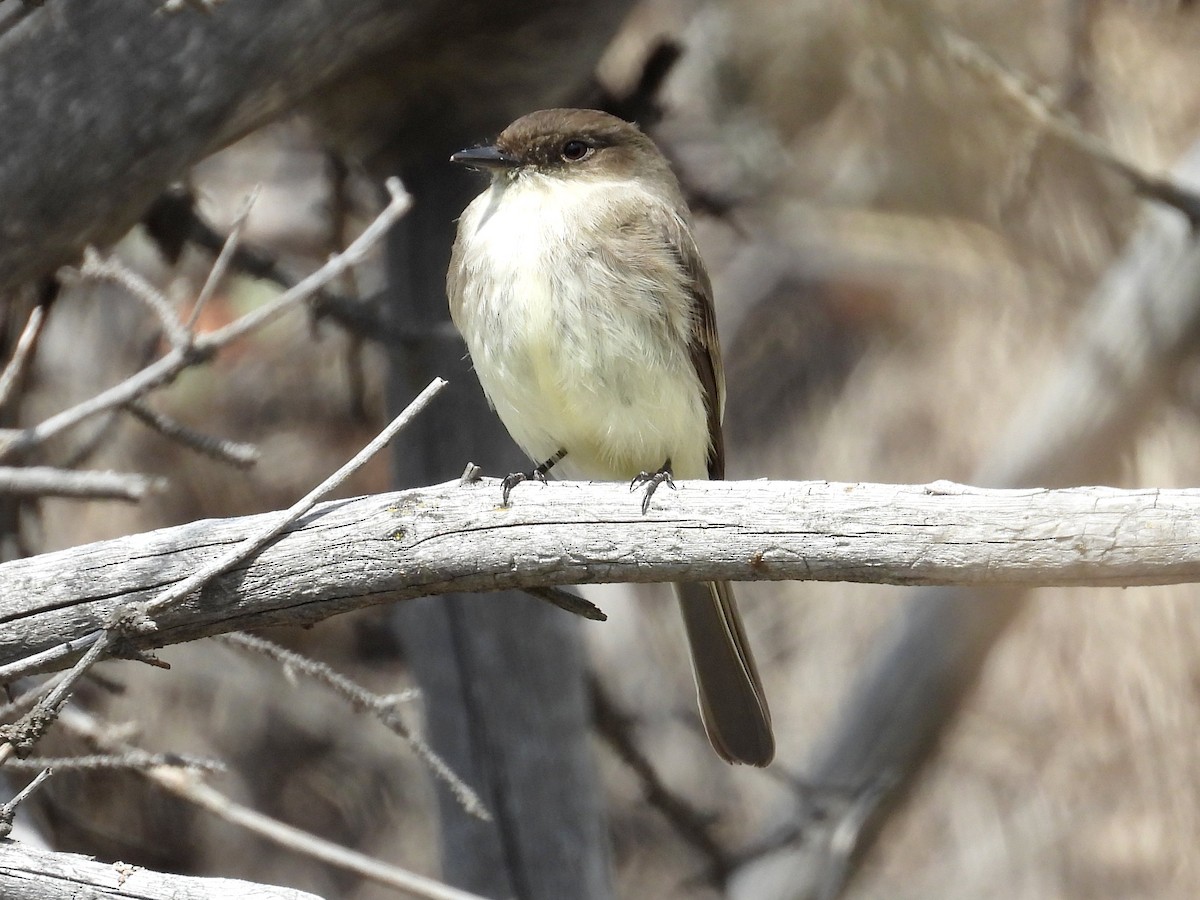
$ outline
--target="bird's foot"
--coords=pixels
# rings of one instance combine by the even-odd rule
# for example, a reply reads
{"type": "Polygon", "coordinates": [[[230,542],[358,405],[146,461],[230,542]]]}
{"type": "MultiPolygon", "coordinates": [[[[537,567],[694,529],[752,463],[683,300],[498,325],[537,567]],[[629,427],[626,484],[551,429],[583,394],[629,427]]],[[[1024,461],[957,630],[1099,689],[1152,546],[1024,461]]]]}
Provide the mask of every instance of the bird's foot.
{"type": "Polygon", "coordinates": [[[566,456],[566,449],[560,449],[552,456],[527,473],[518,472],[507,475],[502,481],[502,498],[501,507],[509,507],[509,495],[515,486],[526,481],[534,480],[545,484],[547,480],[547,473],[552,469],[554,465],[566,456]]]}
{"type": "Polygon", "coordinates": [[[546,477],[544,473],[535,468],[528,473],[517,472],[506,475],[502,481],[502,498],[501,507],[507,507],[510,505],[509,500],[510,493],[515,486],[523,482],[531,480],[539,481],[544,484],[546,481],[546,477]]]}
{"type": "Polygon", "coordinates": [[[641,486],[645,488],[642,504],[642,515],[647,513],[653,495],[661,484],[666,484],[674,491],[676,487],[673,478],[671,460],[667,459],[657,471],[652,473],[643,471],[633,478],[630,484],[630,492],[641,486]]]}

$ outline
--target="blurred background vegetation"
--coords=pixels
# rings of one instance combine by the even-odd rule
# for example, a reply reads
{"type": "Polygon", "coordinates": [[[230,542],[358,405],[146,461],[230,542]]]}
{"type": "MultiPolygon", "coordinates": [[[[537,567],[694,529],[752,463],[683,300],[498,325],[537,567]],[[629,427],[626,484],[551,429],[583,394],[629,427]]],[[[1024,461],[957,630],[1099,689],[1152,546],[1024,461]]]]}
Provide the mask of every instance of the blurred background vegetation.
{"type": "MultiPolygon", "coordinates": [[[[645,119],[692,195],[702,252],[713,275],[729,385],[729,477],[895,482],[970,481],[1021,407],[1051,375],[1086,322],[1085,302],[1139,223],[1147,202],[1091,154],[1047,131],[1003,87],[945,51],[945,32],[971,42],[1121,157],[1150,172],[1166,172],[1200,135],[1200,14],[1190,2],[906,0],[842,3],[801,0],[641,0],[614,33],[594,74],[599,96],[629,96],[664,43],[680,48],[645,119]]],[[[962,680],[971,690],[845,892],[853,898],[1196,897],[1200,892],[1200,741],[1200,612],[1192,586],[1166,588],[1039,590],[962,680]]],[[[618,897],[800,897],[767,844],[804,813],[806,763],[835,721],[875,640],[905,600],[901,589],[860,585],[759,583],[738,588],[780,736],[780,772],[733,770],[714,759],[697,728],[682,639],[665,591],[595,590],[611,621],[583,629],[596,679],[634,723],[631,733],[670,788],[711,818],[711,835],[738,863],[724,884],[707,877],[711,862],[647,801],[643,784],[600,737],[593,748],[604,788],[618,897]]],[[[197,519],[285,507],[372,437],[384,419],[387,354],[378,341],[325,317],[293,315],[246,340],[155,398],[157,407],[204,431],[259,445],[264,460],[249,472],[230,469],[169,443],[131,419],[102,420],[53,447],[50,459],[167,476],[170,489],[136,505],[49,500],[20,508],[21,550],[36,553],[197,519]]],[[[235,769],[222,788],[264,811],[421,872],[438,872],[435,795],[421,766],[383,729],[226,646],[210,642],[166,649],[172,673],[111,666],[85,699],[111,719],[139,721],[144,745],[225,758],[235,769]]],[[[187,175],[202,214],[224,233],[253,185],[263,185],[244,238],[296,273],[314,268],[380,208],[376,170],[320,109],[272,123],[206,159],[187,175]]],[[[42,809],[42,827],[60,846],[160,867],[282,883],[349,900],[392,896],[391,892],[273,848],[159,795],[135,778],[58,778],[42,809]]],[[[29,424],[142,366],[161,340],[148,312],[113,288],[82,284],[57,298],[18,419],[29,424]]],[[[1199,375],[1193,363],[1163,388],[1137,430],[1090,465],[1094,482],[1180,488],[1200,483],[1199,375]]],[[[388,693],[410,682],[404,655],[381,610],[363,610],[301,632],[269,635],[388,693]]],[[[140,226],[116,245],[122,256],[186,308],[203,282],[212,258],[193,248],[170,260],[140,226]]],[[[205,309],[202,327],[219,324],[273,295],[276,286],[235,273],[205,309]]],[[[344,489],[347,495],[391,489],[389,463],[379,458],[344,489]]],[[[386,280],[382,260],[337,287],[347,295],[371,296],[386,280]]],[[[492,475],[506,466],[472,455],[492,475]]]]}

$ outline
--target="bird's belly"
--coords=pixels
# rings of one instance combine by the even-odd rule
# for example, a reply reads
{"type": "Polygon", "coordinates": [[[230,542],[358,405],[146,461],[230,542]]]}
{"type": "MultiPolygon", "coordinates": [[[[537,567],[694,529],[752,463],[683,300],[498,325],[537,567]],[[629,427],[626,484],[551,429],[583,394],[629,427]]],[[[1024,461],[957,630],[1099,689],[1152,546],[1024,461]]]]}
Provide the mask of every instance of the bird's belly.
{"type": "Polygon", "coordinates": [[[557,284],[524,274],[540,268],[520,267],[501,289],[471,307],[480,319],[465,329],[470,353],[487,396],[517,444],[539,464],[563,449],[568,453],[552,470],[561,477],[603,480],[631,478],[642,471],[654,471],[669,459],[676,475],[682,478],[707,478],[708,426],[699,380],[685,355],[654,346],[654,333],[632,318],[599,314],[565,297],[588,298],[587,286],[557,284]]]}

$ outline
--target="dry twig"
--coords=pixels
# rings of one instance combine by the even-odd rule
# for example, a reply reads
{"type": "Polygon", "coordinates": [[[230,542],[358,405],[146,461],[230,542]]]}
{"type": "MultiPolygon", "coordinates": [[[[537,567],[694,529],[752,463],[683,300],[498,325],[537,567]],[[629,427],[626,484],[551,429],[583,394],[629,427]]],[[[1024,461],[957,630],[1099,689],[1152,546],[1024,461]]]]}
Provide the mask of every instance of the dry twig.
{"type": "Polygon", "coordinates": [[[103,628],[86,636],[82,641],[62,646],[69,653],[88,648],[66,677],[17,724],[0,727],[0,735],[6,743],[0,745],[0,765],[14,752],[23,757],[57,717],[78,680],[98,661],[132,634],[153,634],[157,627],[152,617],[166,610],[222,573],[253,555],[271,542],[290,525],[312,509],[322,496],[334,490],[384,446],[425,407],[446,383],[437,378],[391,423],[352,459],[307,495],[283,513],[270,516],[264,525],[215,560],[175,585],[160,592],[148,602],[121,606],[115,609],[103,628]]]}
{"type": "Polygon", "coordinates": [[[20,382],[28,367],[42,330],[46,315],[46,307],[40,304],[34,307],[20,336],[12,357],[0,375],[0,408],[6,406],[12,398],[13,391],[20,382]]]}
{"type": "MultiPolygon", "coordinates": [[[[175,188],[163,194],[143,220],[148,232],[168,259],[175,259],[184,243],[189,242],[214,255],[224,252],[232,235],[223,236],[196,210],[194,198],[188,191],[175,188]]],[[[310,298],[309,304],[316,318],[329,317],[356,338],[378,341],[396,341],[404,336],[377,311],[382,302],[378,295],[357,300],[333,291],[326,284],[310,298]]],[[[248,245],[239,240],[231,253],[230,266],[240,274],[273,283],[286,290],[292,288],[298,280],[263,249],[248,245]]]]}
{"type": "Polygon", "coordinates": [[[125,265],[116,256],[102,257],[95,248],[90,246],[85,249],[84,260],[79,269],[80,276],[87,280],[108,282],[120,287],[147,306],[157,317],[171,346],[185,352],[192,342],[192,335],[180,320],[172,305],[164,295],[144,278],[125,265]]]}
{"type": "MultiPolygon", "coordinates": [[[[274,299],[225,326],[193,338],[178,320],[168,329],[172,337],[172,347],[163,357],[111,388],[32,427],[0,433],[0,460],[22,456],[53,437],[94,415],[122,406],[172,382],[184,369],[206,361],[230,343],[272,321],[342,274],[347,268],[360,262],[374,245],[407,210],[411,201],[396,179],[389,179],[388,184],[391,200],[382,212],[342,254],[332,257],[317,270],[274,299]]],[[[148,299],[145,288],[157,294],[143,279],[126,269],[117,278],[158,309],[162,304],[148,299]]],[[[101,274],[108,278],[110,266],[97,264],[101,274]]]]}
{"type": "Polygon", "coordinates": [[[237,803],[196,778],[177,769],[159,768],[150,770],[145,774],[158,786],[227,821],[244,828],[280,846],[414,896],[431,900],[486,900],[479,896],[386,863],[351,849],[338,845],[237,803]]]}
{"type": "Polygon", "coordinates": [[[250,468],[256,465],[261,455],[259,449],[252,444],[230,440],[194,430],[165,414],[155,410],[140,399],[125,404],[124,408],[141,422],[163,436],[199,453],[221,462],[243,469],[250,468]]]}
{"type": "Polygon", "coordinates": [[[640,750],[631,735],[632,724],[628,716],[622,712],[597,678],[591,677],[589,690],[593,699],[593,713],[597,732],[613,751],[635,774],[642,786],[646,802],[659,811],[680,838],[703,856],[707,862],[706,880],[723,893],[729,877],[734,870],[730,856],[713,837],[711,829],[712,817],[702,813],[687,800],[671,791],[664,783],[648,758],[640,750]]]}
{"type": "Polygon", "coordinates": [[[25,690],[7,703],[0,707],[0,722],[7,722],[33,708],[41,697],[48,691],[53,689],[54,684],[59,680],[66,677],[67,672],[58,672],[25,690]]]}
{"type": "Polygon", "coordinates": [[[1136,193],[1174,208],[1185,216],[1194,228],[1200,226],[1200,195],[1168,176],[1153,174],[1118,154],[1101,139],[1083,130],[1068,113],[1055,107],[1042,89],[1000,61],[983,46],[949,27],[924,5],[906,0],[884,0],[886,6],[901,2],[933,48],[948,61],[988,86],[1034,124],[1127,180],[1136,193]]]}
{"type": "Polygon", "coordinates": [[[369,713],[404,741],[445,785],[467,813],[483,821],[491,821],[491,816],[478,796],[423,739],[413,733],[399,716],[400,707],[419,696],[417,691],[401,694],[381,695],[371,692],[322,663],[263,639],[244,633],[236,632],[219,638],[236,647],[260,654],[280,664],[287,671],[301,674],[325,686],[344,699],[357,711],[369,713]]]}
{"type": "Polygon", "coordinates": [[[17,807],[45,782],[53,772],[51,768],[38,767],[43,769],[36,777],[9,801],[0,805],[0,840],[6,838],[11,832],[16,813],[17,807]]]}
{"type": "Polygon", "coordinates": [[[225,764],[217,760],[175,753],[157,753],[131,747],[119,753],[101,754],[67,757],[35,757],[23,760],[11,759],[7,761],[6,768],[11,771],[35,771],[42,769],[60,771],[145,770],[157,767],[171,767],[206,772],[225,772],[227,768],[225,764]]]}
{"type": "Polygon", "coordinates": [[[95,471],[80,471],[41,466],[29,467],[16,467],[0,466],[0,494],[24,497],[50,496],[95,499],[111,499],[138,502],[151,493],[165,490],[167,479],[142,474],[95,471]]]}
{"type": "MultiPolygon", "coordinates": [[[[434,880],[383,862],[353,850],[338,845],[237,803],[201,781],[195,774],[176,767],[159,766],[138,772],[159,787],[231,823],[248,830],[278,845],[420,898],[428,900],[484,900],[477,895],[456,889],[434,880]]],[[[69,710],[63,721],[66,726],[106,752],[122,754],[138,749],[110,736],[94,718],[76,710],[69,710]]]]}
{"type": "Polygon", "coordinates": [[[211,269],[192,309],[185,327],[189,333],[194,332],[195,325],[203,309],[216,291],[237,251],[247,219],[261,191],[261,186],[256,186],[245,200],[234,221],[231,229],[211,269]]]}

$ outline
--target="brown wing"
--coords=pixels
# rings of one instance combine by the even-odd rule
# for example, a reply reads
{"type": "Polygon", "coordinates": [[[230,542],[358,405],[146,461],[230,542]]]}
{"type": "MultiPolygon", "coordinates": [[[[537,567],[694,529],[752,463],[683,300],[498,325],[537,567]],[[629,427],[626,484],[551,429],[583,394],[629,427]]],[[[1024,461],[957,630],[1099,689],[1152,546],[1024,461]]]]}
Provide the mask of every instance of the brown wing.
{"type": "MultiPolygon", "coordinates": [[[[685,583],[676,585],[690,648],[702,717],[707,735],[718,754],[728,761],[766,767],[774,758],[775,744],[768,704],[729,582],[703,584],[685,583]]],[[[724,405],[724,374],[717,333],[710,280],[686,223],[676,213],[664,227],[665,238],[675,254],[692,301],[689,353],[704,393],[711,447],[708,462],[709,478],[723,479],[725,462],[721,422],[724,405]]]]}
{"type": "Polygon", "coordinates": [[[724,479],[725,465],[722,425],[725,395],[724,373],[715,319],[711,282],[688,226],[676,215],[665,228],[667,241],[672,248],[684,273],[689,291],[693,300],[692,330],[689,352],[703,390],[710,440],[708,467],[710,480],[724,479]]]}

